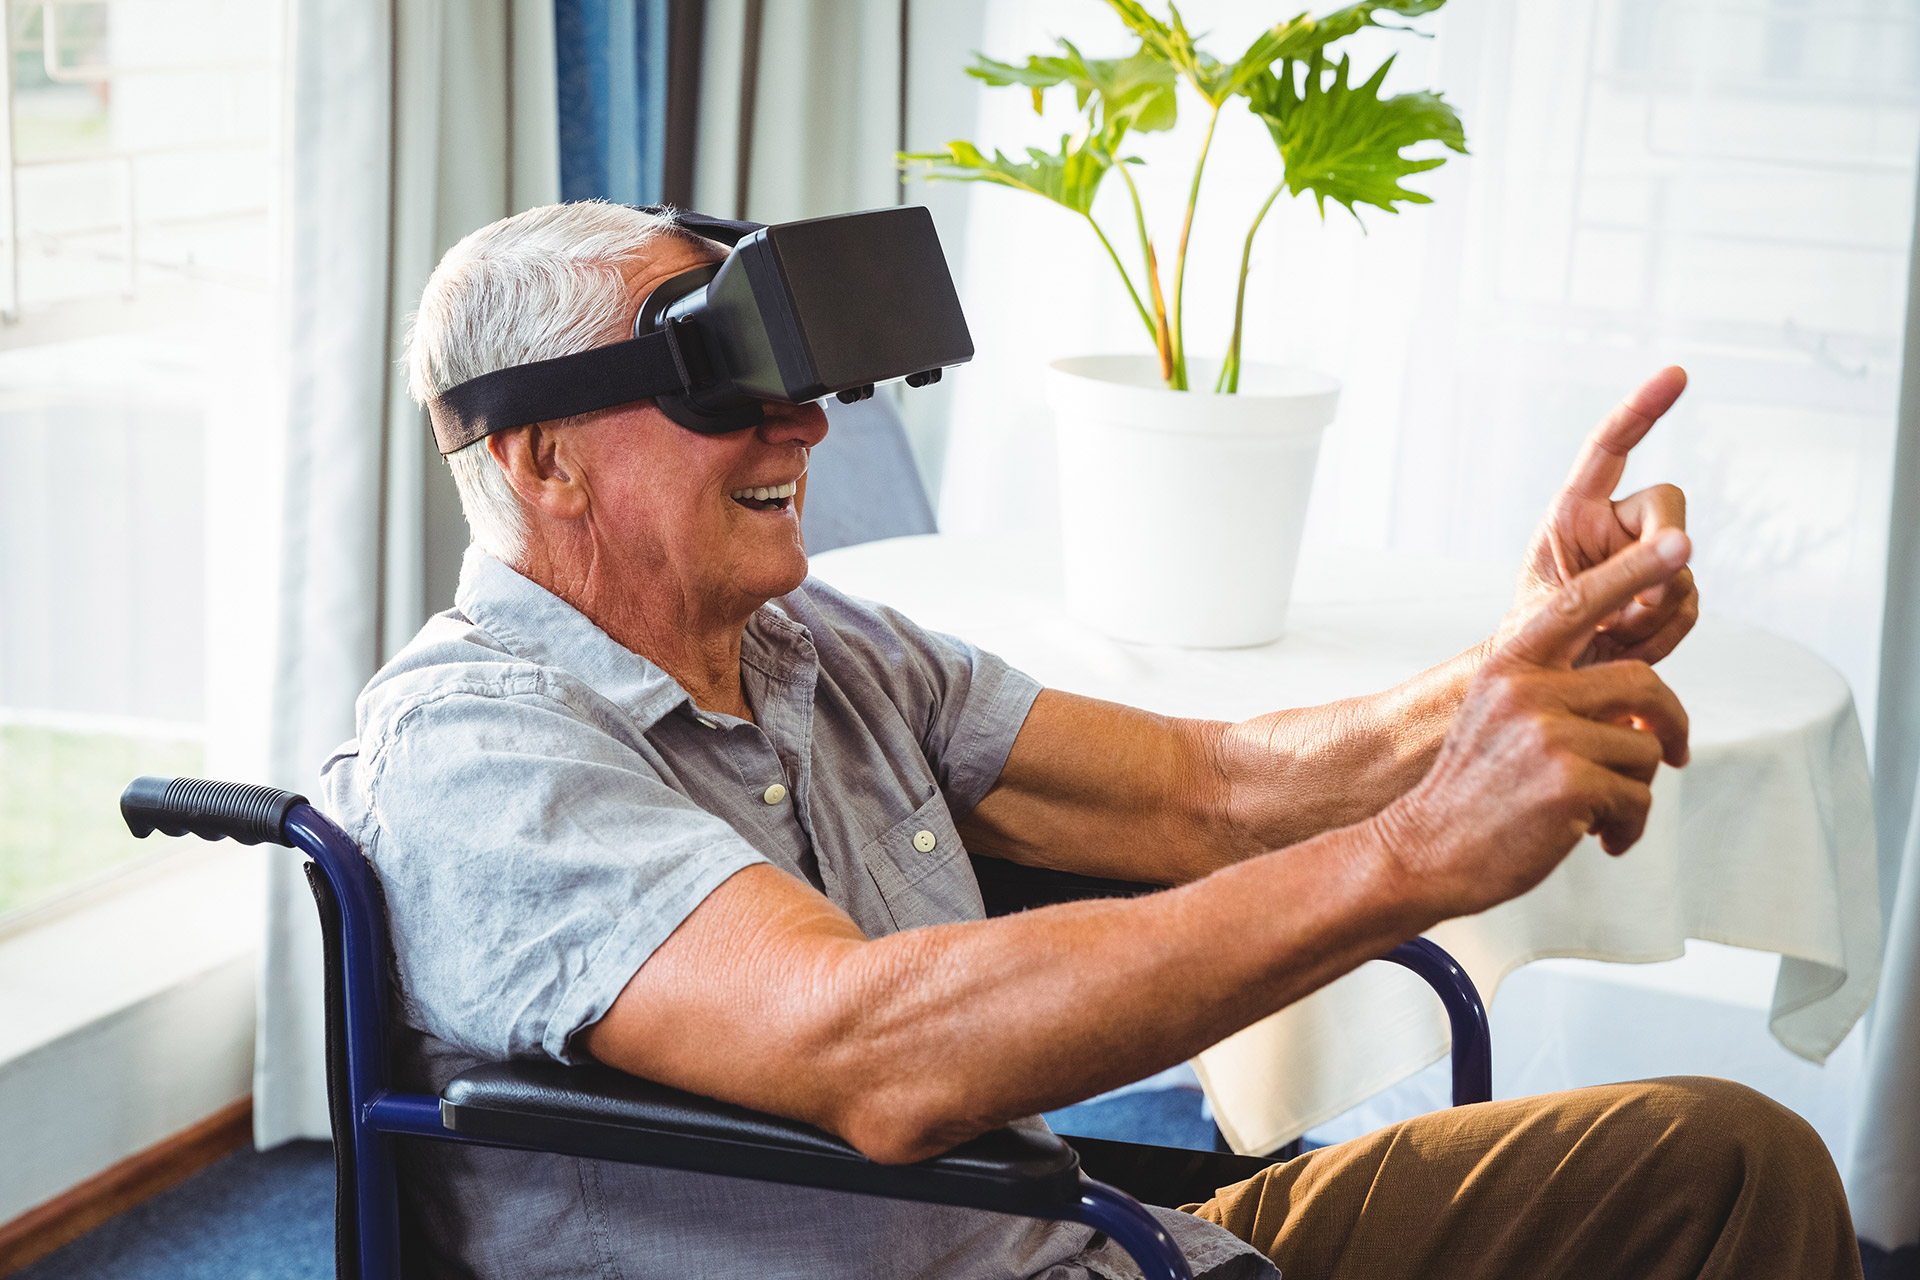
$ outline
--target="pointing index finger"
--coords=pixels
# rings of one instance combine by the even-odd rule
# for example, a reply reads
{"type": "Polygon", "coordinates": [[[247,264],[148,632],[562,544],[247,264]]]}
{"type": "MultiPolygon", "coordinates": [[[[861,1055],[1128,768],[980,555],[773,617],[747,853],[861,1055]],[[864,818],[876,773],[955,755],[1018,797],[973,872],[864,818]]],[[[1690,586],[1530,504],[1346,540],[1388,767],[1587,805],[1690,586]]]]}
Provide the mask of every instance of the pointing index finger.
{"type": "Polygon", "coordinates": [[[1565,488],[1574,496],[1604,501],[1610,498],[1624,473],[1627,456],[1659,418],[1670,409],[1687,385],[1687,375],[1677,365],[1661,370],[1635,389],[1590,433],[1570,473],[1565,488]]]}
{"type": "Polygon", "coordinates": [[[1581,654],[1604,619],[1626,606],[1636,593],[1671,579],[1684,566],[1692,548],[1685,532],[1669,529],[1651,541],[1635,541],[1600,564],[1567,581],[1531,616],[1502,652],[1521,662],[1542,666],[1567,667],[1581,654]]]}

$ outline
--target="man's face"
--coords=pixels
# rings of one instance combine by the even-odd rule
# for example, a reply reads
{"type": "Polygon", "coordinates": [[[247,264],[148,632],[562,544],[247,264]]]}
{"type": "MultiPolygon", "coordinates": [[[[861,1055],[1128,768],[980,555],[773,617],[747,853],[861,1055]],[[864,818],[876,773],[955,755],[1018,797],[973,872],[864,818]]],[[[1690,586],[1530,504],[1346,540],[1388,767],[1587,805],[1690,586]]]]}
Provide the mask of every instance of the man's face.
{"type": "MultiPolygon", "coordinates": [[[[768,403],[760,426],[709,436],[680,427],[648,401],[605,411],[567,431],[591,491],[591,515],[601,553],[620,559],[619,569],[647,591],[671,591],[696,611],[743,613],[798,586],[808,571],[799,522],[809,450],[825,436],[828,424],[820,406],[768,403]]],[[[653,251],[625,271],[633,308],[667,278],[721,258],[718,248],[664,237],[653,251]]]]}

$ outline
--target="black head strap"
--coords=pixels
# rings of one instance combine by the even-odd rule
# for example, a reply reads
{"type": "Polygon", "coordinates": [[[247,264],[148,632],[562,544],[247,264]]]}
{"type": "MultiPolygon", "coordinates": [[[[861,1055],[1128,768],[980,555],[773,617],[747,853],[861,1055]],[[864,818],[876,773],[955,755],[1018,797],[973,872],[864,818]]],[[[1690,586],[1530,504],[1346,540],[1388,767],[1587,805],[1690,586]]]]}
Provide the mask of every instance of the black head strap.
{"type": "MultiPolygon", "coordinates": [[[[461,382],[428,402],[427,410],[440,454],[450,454],[497,431],[577,415],[666,394],[692,392],[705,371],[704,355],[670,323],[666,328],[631,339],[551,359],[501,369],[461,382]]],[[[640,208],[644,212],[670,218],[678,228],[732,246],[763,224],[715,218],[656,206],[640,208]]]]}
{"type": "Polygon", "coordinates": [[[674,209],[668,206],[632,206],[643,212],[672,219],[676,226],[708,239],[731,246],[755,231],[762,229],[766,225],[748,221],[721,219],[702,214],[674,209]]]}
{"type": "Polygon", "coordinates": [[[555,358],[501,369],[460,383],[432,400],[427,407],[439,451],[447,455],[495,432],[529,424],[569,417],[682,389],[685,383],[664,331],[555,358]]]}

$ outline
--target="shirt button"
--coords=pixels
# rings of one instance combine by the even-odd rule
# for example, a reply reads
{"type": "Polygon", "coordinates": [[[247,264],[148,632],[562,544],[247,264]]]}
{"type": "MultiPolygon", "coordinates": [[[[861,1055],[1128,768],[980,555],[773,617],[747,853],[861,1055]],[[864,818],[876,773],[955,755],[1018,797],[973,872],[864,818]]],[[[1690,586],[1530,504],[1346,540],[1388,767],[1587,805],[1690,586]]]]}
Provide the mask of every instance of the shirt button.
{"type": "Polygon", "coordinates": [[[787,789],[781,783],[775,783],[766,788],[762,797],[765,803],[769,805],[776,805],[782,802],[787,794],[787,789]]]}
{"type": "Polygon", "coordinates": [[[931,831],[922,829],[914,834],[912,841],[914,848],[921,853],[931,852],[936,846],[937,838],[931,831]]]}
{"type": "Polygon", "coordinates": [[[718,728],[717,724],[712,720],[702,717],[697,717],[697,723],[711,730],[718,728]]]}

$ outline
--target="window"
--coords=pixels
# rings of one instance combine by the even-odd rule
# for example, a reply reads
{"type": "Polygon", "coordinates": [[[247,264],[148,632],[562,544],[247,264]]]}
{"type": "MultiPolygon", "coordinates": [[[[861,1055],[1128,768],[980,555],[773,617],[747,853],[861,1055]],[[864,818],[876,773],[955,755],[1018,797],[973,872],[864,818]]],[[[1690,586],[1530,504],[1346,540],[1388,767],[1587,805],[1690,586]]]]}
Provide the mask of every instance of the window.
{"type": "Polygon", "coordinates": [[[7,0],[6,150],[0,152],[0,493],[0,919],[44,903],[167,848],[129,838],[117,815],[117,793],[136,773],[201,773],[263,732],[262,696],[271,647],[268,596],[232,584],[267,583],[274,563],[269,505],[277,489],[268,376],[273,326],[280,8],[262,0],[7,0]]]}
{"type": "Polygon", "coordinates": [[[1814,6],[1787,0],[1586,0],[1545,6],[1507,0],[1460,13],[1448,29],[1476,152],[1444,211],[1461,228],[1428,270],[1427,306],[1442,328],[1410,378],[1397,495],[1398,541],[1437,540],[1454,554],[1505,560],[1524,542],[1542,497],[1558,482],[1582,432],[1637,378],[1672,360],[1690,368],[1693,388],[1635,457],[1625,488],[1659,477],[1686,487],[1709,608],[1765,625],[1814,647],[1849,677],[1871,740],[1888,498],[1920,122],[1920,24],[1911,5],[1858,0],[1814,6]]]}

